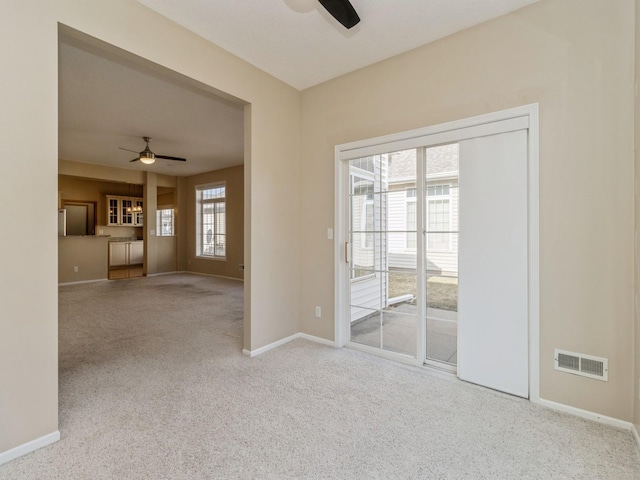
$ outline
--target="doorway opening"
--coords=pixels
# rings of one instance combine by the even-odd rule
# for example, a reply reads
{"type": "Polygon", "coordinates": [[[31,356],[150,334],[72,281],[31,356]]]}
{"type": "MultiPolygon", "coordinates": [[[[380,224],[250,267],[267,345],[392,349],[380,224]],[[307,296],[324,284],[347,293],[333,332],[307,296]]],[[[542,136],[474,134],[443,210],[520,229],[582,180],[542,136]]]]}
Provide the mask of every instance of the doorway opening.
{"type": "MultiPolygon", "coordinates": [[[[213,336],[226,346],[240,352],[248,335],[242,306],[249,291],[244,285],[245,226],[250,224],[250,210],[245,208],[245,154],[245,137],[250,135],[250,107],[242,101],[61,25],[59,32],[59,160],[58,167],[59,203],[65,198],[82,199],[95,204],[95,230],[87,235],[60,237],[58,244],[59,294],[58,378],[61,395],[60,412],[69,413],[69,399],[83,370],[85,380],[91,376],[92,368],[129,359],[127,348],[152,345],[156,339],[172,334],[179,348],[190,350],[188,341],[197,342],[200,334],[213,336]],[[225,180],[228,187],[224,220],[225,260],[201,258],[196,253],[196,184],[225,180]],[[153,165],[144,165],[120,146],[137,151],[141,135],[154,135],[154,150],[188,159],[184,162],[171,162],[159,156],[153,165]],[[203,320],[192,331],[188,339],[180,323],[198,316],[203,320]],[[161,334],[142,327],[146,324],[158,327],[164,323],[167,329],[161,334]],[[128,278],[118,282],[105,281],[119,274],[128,278]],[[128,280],[144,271],[145,279],[128,280]],[[119,353],[110,347],[119,344],[124,350],[119,353]],[[218,295],[224,289],[229,295],[218,295]]],[[[164,352],[162,346],[145,352],[162,360],[164,352]]]]}

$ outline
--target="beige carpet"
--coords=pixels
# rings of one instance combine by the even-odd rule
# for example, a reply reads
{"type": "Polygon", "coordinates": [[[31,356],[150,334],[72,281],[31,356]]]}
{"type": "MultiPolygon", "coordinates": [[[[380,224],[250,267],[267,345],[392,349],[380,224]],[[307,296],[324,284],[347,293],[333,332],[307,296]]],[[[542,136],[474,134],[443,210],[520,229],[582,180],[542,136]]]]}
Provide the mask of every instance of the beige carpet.
{"type": "Polygon", "coordinates": [[[349,349],[334,349],[300,339],[252,359],[241,355],[242,309],[242,283],[189,275],[170,276],[60,287],[60,441],[0,467],[1,479],[360,479],[640,479],[640,458],[630,433],[565,415],[421,368],[408,367],[349,349]]]}

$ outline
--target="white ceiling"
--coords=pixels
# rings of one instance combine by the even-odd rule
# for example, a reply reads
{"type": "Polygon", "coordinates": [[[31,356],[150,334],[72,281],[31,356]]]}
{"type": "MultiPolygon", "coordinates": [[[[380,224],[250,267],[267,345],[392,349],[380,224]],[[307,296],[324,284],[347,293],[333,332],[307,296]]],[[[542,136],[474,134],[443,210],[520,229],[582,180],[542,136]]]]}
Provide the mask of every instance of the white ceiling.
{"type": "Polygon", "coordinates": [[[317,0],[190,0],[186,1],[164,0],[137,0],[143,4],[298,89],[304,89],[436,40],[533,3],[539,0],[350,0],[362,20],[351,30],[345,29],[327,13],[317,0]]]}
{"type": "MultiPolygon", "coordinates": [[[[61,159],[139,170],[149,170],[169,175],[184,176],[243,164],[243,106],[218,97],[141,60],[63,36],[60,44],[59,155],[61,159]],[[158,159],[152,166],[128,162],[137,155],[117,148],[122,147],[137,151],[144,149],[143,135],[153,137],[149,148],[157,154],[188,158],[186,163],[158,159]]],[[[137,0],[142,3],[298,89],[306,88],[443,37],[532,3],[538,0],[351,0],[361,18],[360,24],[348,31],[334,20],[316,0],[137,0]]]]}

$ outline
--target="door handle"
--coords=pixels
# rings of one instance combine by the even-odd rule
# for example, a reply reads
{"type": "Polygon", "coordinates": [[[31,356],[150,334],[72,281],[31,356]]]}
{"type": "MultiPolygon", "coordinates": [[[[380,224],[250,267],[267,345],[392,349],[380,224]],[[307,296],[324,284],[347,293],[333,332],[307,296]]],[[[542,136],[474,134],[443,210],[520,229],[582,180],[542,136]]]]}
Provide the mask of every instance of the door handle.
{"type": "Polygon", "coordinates": [[[345,242],[345,262],[347,263],[351,263],[351,252],[349,246],[349,242],[345,242]]]}

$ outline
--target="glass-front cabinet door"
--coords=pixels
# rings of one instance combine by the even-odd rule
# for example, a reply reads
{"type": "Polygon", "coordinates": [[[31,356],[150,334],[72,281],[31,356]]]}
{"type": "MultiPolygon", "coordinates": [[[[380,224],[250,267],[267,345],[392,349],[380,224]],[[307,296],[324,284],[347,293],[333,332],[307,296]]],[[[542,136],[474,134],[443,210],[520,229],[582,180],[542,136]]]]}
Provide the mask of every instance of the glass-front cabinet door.
{"type": "Polygon", "coordinates": [[[132,211],[133,204],[133,200],[129,198],[121,199],[121,225],[133,225],[133,219],[134,215],[132,211]]]}
{"type": "Polygon", "coordinates": [[[119,202],[117,198],[107,197],[108,209],[107,216],[108,220],[107,225],[119,225],[119,202]]]}
{"type": "Polygon", "coordinates": [[[143,226],[143,214],[142,210],[143,204],[143,199],[136,197],[106,196],[107,204],[107,225],[112,226],[143,226]]]}
{"type": "Polygon", "coordinates": [[[141,199],[133,199],[134,212],[133,217],[133,225],[136,226],[143,226],[143,214],[142,210],[143,206],[143,200],[141,199]]]}

